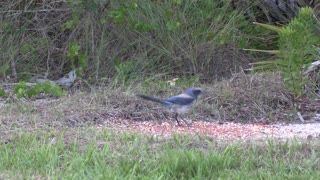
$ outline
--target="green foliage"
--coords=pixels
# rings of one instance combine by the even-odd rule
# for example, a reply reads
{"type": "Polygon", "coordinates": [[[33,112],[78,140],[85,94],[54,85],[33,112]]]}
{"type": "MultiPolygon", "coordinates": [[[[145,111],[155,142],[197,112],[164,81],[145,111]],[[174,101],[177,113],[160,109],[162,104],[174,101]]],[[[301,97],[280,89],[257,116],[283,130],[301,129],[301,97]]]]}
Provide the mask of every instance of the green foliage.
{"type": "Polygon", "coordinates": [[[279,48],[279,58],[276,63],[287,88],[296,99],[303,95],[303,87],[306,83],[308,79],[307,77],[304,77],[303,73],[307,70],[311,63],[315,60],[317,56],[317,52],[314,46],[319,44],[320,40],[319,36],[315,32],[316,28],[315,25],[317,22],[313,15],[313,10],[310,7],[306,8],[302,8],[297,18],[293,19],[280,33],[279,48]]]}
{"type": "Polygon", "coordinates": [[[112,9],[109,14],[109,16],[113,21],[116,25],[126,24],[130,25],[130,28],[137,30],[141,32],[145,32],[150,31],[155,29],[155,26],[152,25],[144,22],[138,21],[135,19],[131,17],[130,18],[129,12],[134,13],[138,7],[138,5],[136,2],[133,2],[129,3],[121,3],[120,7],[112,9]]]}
{"type": "Polygon", "coordinates": [[[138,6],[138,4],[134,2],[130,3],[122,3],[119,8],[114,8],[116,9],[111,10],[109,15],[113,21],[114,21],[116,25],[119,25],[123,23],[126,19],[128,15],[127,11],[135,11],[138,6]]]}
{"type": "Polygon", "coordinates": [[[276,32],[281,33],[282,31],[282,27],[274,26],[275,25],[266,24],[255,22],[253,23],[255,24],[262,27],[276,32]]]}
{"type": "Polygon", "coordinates": [[[116,72],[114,80],[115,80],[114,84],[121,85],[125,85],[130,81],[135,79],[136,77],[137,79],[137,72],[136,68],[135,61],[126,61],[122,62],[121,60],[117,59],[115,59],[114,62],[116,72]]]}
{"type": "Polygon", "coordinates": [[[51,83],[47,81],[42,83],[39,83],[34,86],[31,88],[27,89],[27,86],[25,82],[24,81],[20,81],[15,87],[14,89],[14,93],[15,93],[17,98],[27,97],[29,98],[33,96],[39,95],[41,93],[51,94],[57,96],[63,96],[67,93],[63,91],[60,86],[56,85],[52,85],[51,83]]]}
{"type": "Polygon", "coordinates": [[[317,52],[315,46],[319,45],[320,39],[316,32],[317,30],[315,24],[318,23],[313,16],[313,10],[309,7],[305,7],[307,8],[302,8],[298,16],[291,21],[287,26],[280,28],[272,25],[268,25],[259,23],[256,24],[275,31],[279,32],[279,50],[269,51],[276,54],[280,58],[275,61],[270,61],[254,63],[256,65],[256,69],[271,69],[275,66],[279,70],[287,88],[290,92],[294,99],[299,97],[303,95],[303,87],[307,82],[308,78],[303,75],[310,65],[317,57],[317,52]]]}
{"type": "Polygon", "coordinates": [[[72,13],[71,18],[71,19],[65,22],[62,26],[62,30],[68,30],[66,29],[73,30],[80,24],[79,13],[76,11],[72,13]]]}
{"type": "Polygon", "coordinates": [[[31,52],[35,51],[35,49],[34,45],[29,43],[27,43],[23,44],[23,46],[21,48],[22,52],[26,53],[31,51],[31,52]]]}
{"type": "Polygon", "coordinates": [[[26,83],[27,82],[21,81],[14,87],[13,93],[14,91],[14,94],[18,97],[16,98],[21,98],[25,96],[26,86],[27,88],[26,83]]]}
{"type": "Polygon", "coordinates": [[[134,29],[139,31],[141,32],[145,32],[153,30],[154,28],[153,26],[145,23],[135,22],[134,22],[132,26],[133,26],[134,29]]]}
{"type": "Polygon", "coordinates": [[[176,30],[180,27],[181,27],[181,23],[180,22],[172,21],[168,21],[166,24],[167,30],[171,31],[175,31],[176,30]]]}
{"type": "Polygon", "coordinates": [[[78,60],[78,64],[79,64],[81,70],[84,70],[87,66],[87,59],[85,55],[84,54],[80,54],[80,50],[81,48],[78,42],[79,41],[74,40],[70,45],[68,51],[67,50],[67,55],[69,58],[71,62],[71,67],[72,69],[76,69],[77,68],[75,64],[76,64],[76,59],[78,60]]]}
{"type": "Polygon", "coordinates": [[[7,71],[8,71],[10,67],[8,63],[6,63],[1,66],[0,67],[0,77],[6,78],[7,71]]]}
{"type": "Polygon", "coordinates": [[[115,23],[115,24],[119,25],[123,22],[124,22],[125,19],[127,14],[126,11],[126,7],[120,7],[116,9],[115,9],[110,12],[110,17],[112,18],[115,23]]]}
{"type": "MultiPolygon", "coordinates": [[[[196,74],[202,71],[213,74],[217,73],[214,69],[218,66],[212,66],[212,63],[219,64],[222,59],[211,57],[216,55],[214,52],[216,47],[228,45],[238,41],[240,36],[238,26],[242,26],[245,20],[239,22],[239,17],[236,11],[232,11],[231,4],[223,2],[219,3],[207,0],[203,1],[148,1],[144,0],[137,2],[137,7],[130,10],[127,8],[135,1],[120,1],[114,4],[115,7],[109,12],[109,16],[117,27],[120,34],[117,41],[122,40],[123,44],[126,44],[125,48],[128,50],[126,54],[135,56],[134,61],[138,61],[137,64],[143,64],[144,69],[137,69],[140,74],[142,70],[144,75],[165,74],[177,74],[180,76],[186,75],[185,71],[189,74],[196,74]],[[238,27],[233,28],[234,24],[238,27]]],[[[117,56],[110,59],[118,58],[127,61],[128,59],[117,56]]],[[[111,52],[118,55],[121,50],[116,50],[111,52]]]]}
{"type": "Polygon", "coordinates": [[[71,62],[71,66],[73,70],[74,69],[76,68],[75,65],[75,56],[76,58],[79,54],[80,49],[80,45],[79,45],[78,41],[74,40],[70,45],[68,51],[67,50],[67,55],[69,58],[71,62]]]}
{"type": "Polygon", "coordinates": [[[0,97],[4,97],[4,98],[8,97],[8,95],[5,91],[4,89],[0,88],[0,97]]]}
{"type": "Polygon", "coordinates": [[[57,85],[53,85],[48,81],[45,82],[36,84],[36,85],[29,89],[25,92],[26,96],[30,98],[30,97],[38,95],[41,93],[51,94],[55,96],[62,96],[66,95],[66,92],[63,91],[61,87],[57,85]]]}

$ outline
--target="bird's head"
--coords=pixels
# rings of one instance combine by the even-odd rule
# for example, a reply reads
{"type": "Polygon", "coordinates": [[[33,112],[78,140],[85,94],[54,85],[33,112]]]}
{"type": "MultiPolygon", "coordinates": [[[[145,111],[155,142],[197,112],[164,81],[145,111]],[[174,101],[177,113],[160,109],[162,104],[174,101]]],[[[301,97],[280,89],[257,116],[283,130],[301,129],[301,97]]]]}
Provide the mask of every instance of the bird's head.
{"type": "Polygon", "coordinates": [[[202,93],[201,89],[199,88],[190,88],[186,90],[185,93],[186,94],[195,98],[196,99],[200,98],[202,93]]]}

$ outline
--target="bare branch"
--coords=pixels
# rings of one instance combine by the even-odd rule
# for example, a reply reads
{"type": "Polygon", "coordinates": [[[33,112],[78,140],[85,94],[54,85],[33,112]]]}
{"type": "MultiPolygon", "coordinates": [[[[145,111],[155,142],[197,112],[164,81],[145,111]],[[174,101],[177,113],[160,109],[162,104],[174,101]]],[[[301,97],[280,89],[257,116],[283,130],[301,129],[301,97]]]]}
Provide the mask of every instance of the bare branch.
{"type": "Polygon", "coordinates": [[[12,10],[4,11],[0,11],[0,14],[9,13],[14,13],[18,14],[27,13],[31,13],[46,12],[50,12],[54,11],[59,12],[70,12],[73,10],[69,8],[65,9],[47,9],[31,10],[12,10]]]}

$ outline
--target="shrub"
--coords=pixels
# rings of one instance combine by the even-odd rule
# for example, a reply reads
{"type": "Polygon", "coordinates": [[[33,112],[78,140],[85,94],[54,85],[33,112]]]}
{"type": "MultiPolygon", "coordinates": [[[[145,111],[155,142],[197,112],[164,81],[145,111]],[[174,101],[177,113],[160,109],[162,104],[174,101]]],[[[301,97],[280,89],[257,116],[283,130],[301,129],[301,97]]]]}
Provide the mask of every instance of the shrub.
{"type": "Polygon", "coordinates": [[[280,72],[286,86],[286,87],[292,95],[293,101],[300,97],[304,94],[303,89],[304,85],[307,83],[308,79],[304,74],[310,65],[316,58],[318,54],[315,46],[319,45],[320,39],[316,32],[317,30],[315,25],[319,22],[313,17],[313,12],[310,7],[306,7],[301,9],[301,10],[297,17],[292,20],[288,25],[281,28],[270,25],[256,23],[259,25],[276,31],[279,33],[279,49],[275,51],[268,51],[274,53],[279,57],[276,61],[268,61],[264,62],[254,63],[254,65],[257,65],[256,69],[270,69],[276,67],[280,72]]]}

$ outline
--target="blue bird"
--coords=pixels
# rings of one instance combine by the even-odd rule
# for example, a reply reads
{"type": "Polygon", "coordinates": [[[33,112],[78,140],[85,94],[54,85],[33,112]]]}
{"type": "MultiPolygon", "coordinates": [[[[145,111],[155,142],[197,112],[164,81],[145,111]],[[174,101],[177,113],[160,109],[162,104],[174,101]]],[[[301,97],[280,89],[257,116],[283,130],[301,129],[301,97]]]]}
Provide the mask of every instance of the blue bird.
{"type": "MultiPolygon", "coordinates": [[[[189,109],[190,111],[191,107],[197,100],[201,96],[202,92],[200,88],[189,88],[182,94],[176,96],[168,97],[170,98],[164,100],[157,98],[144,95],[137,95],[137,96],[142,98],[148,100],[160,103],[161,104],[165,107],[176,113],[175,116],[176,122],[177,120],[178,125],[180,125],[178,119],[178,115],[181,114],[186,113],[189,109]]],[[[186,121],[182,120],[187,124],[186,121]]]]}

